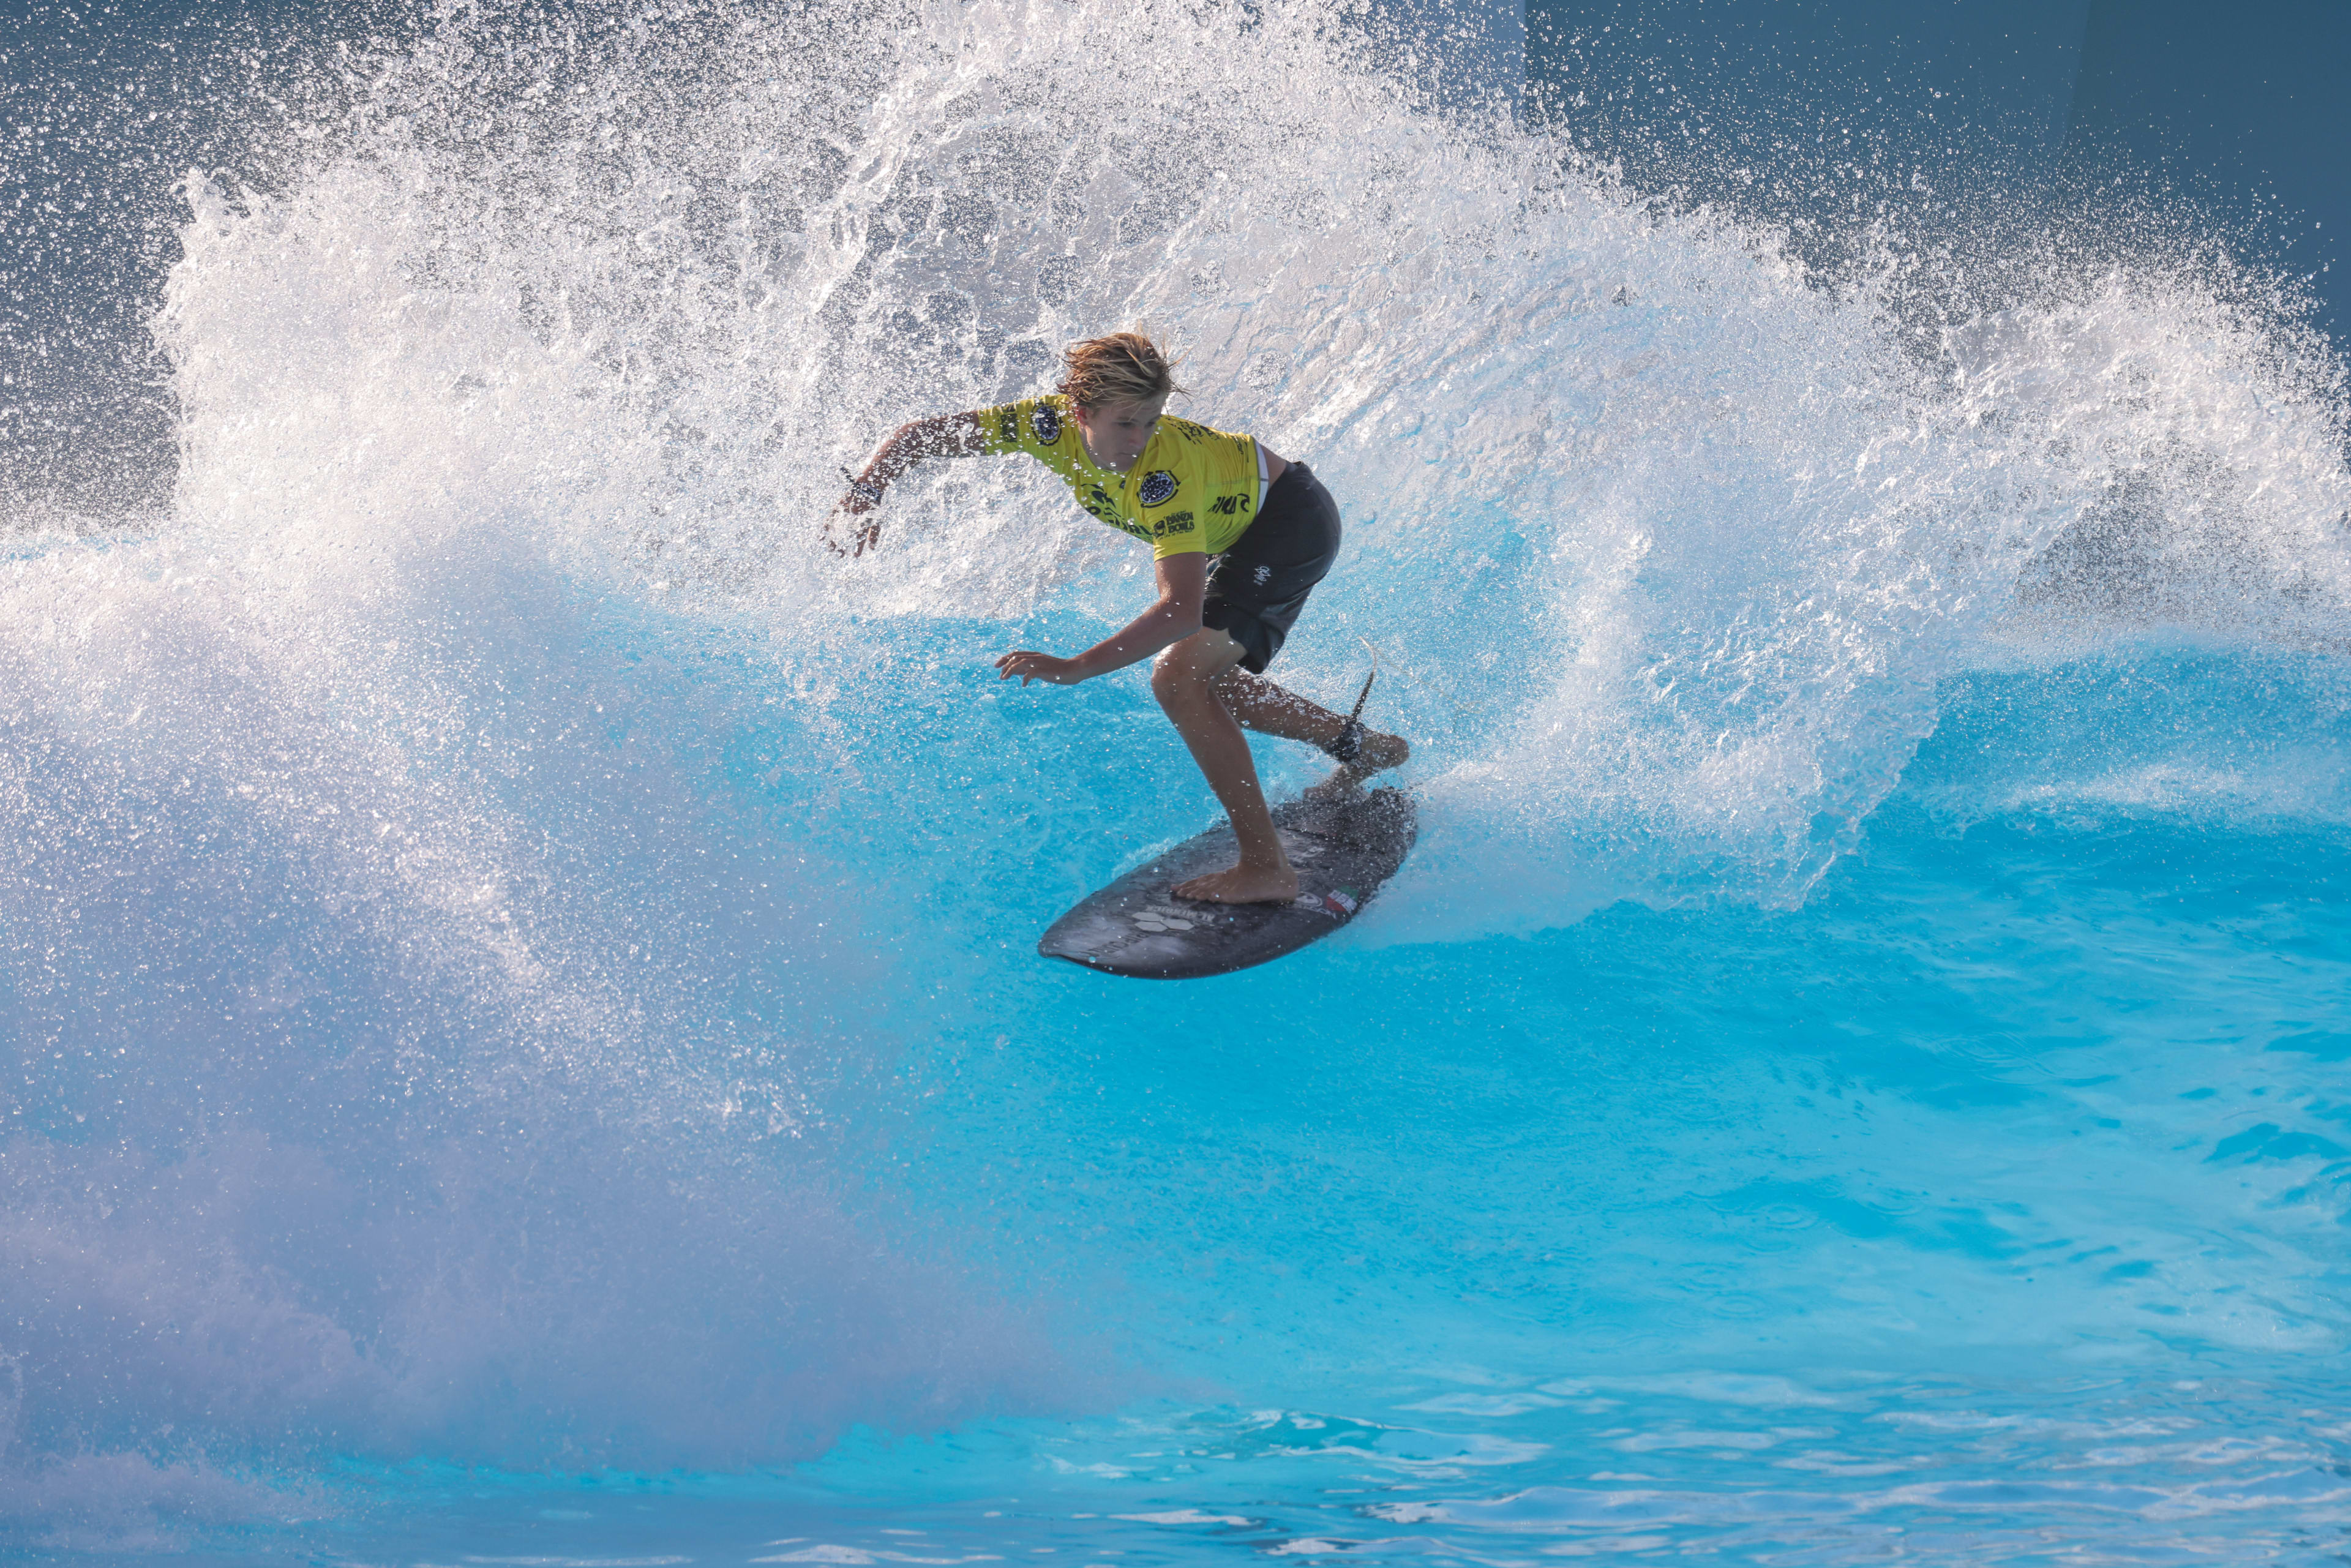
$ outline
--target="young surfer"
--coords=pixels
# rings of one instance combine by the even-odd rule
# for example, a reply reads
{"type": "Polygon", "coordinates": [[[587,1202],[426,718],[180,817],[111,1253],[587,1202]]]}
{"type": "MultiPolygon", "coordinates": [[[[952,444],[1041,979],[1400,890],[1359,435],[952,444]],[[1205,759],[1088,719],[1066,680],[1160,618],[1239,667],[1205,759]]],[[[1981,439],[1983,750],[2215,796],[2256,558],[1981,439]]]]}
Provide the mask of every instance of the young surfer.
{"type": "Polygon", "coordinates": [[[1022,649],[997,660],[1001,677],[1071,685],[1155,656],[1152,689],[1230,818],[1241,852],[1238,865],[1177,885],[1179,897],[1217,903],[1288,901],[1300,886],[1273,824],[1242,728],[1314,744],[1342,763],[1329,788],[1352,789],[1371,773],[1402,763],[1410,750],[1403,738],[1369,730],[1263,678],[1310,593],[1335,560],[1342,532],[1336,503],[1304,464],[1287,461],[1250,437],[1164,415],[1175,386],[1170,361],[1146,336],[1123,331],[1073,344],[1066,352],[1067,375],[1055,393],[977,411],[932,416],[900,427],[854,479],[838,511],[861,518],[846,549],[826,526],[829,547],[853,556],[879,541],[880,519],[869,517],[893,479],[926,458],[1025,453],[1045,463],[1092,516],[1154,547],[1158,601],[1124,628],[1073,659],[1022,649]]]}

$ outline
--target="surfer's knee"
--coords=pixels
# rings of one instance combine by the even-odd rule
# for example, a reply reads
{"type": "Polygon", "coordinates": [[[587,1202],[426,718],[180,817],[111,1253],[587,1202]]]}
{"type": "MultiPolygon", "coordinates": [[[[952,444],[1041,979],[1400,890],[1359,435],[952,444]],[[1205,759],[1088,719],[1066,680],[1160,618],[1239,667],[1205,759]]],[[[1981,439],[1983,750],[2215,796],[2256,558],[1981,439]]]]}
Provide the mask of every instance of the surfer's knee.
{"type": "Polygon", "coordinates": [[[1171,712],[1194,704],[1211,694],[1215,676],[1199,669],[1192,662],[1178,656],[1176,649],[1170,648],[1155,661],[1151,677],[1152,692],[1162,707],[1171,712]]]}

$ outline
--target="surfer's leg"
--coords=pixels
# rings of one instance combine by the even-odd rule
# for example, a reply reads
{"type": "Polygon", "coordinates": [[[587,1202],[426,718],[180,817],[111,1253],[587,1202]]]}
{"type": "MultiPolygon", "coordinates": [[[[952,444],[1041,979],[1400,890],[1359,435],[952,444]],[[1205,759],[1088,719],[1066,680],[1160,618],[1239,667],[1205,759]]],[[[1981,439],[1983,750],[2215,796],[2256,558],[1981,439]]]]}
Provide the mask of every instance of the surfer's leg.
{"type": "Polygon", "coordinates": [[[1317,746],[1339,759],[1343,767],[1313,793],[1353,791],[1366,776],[1405,762],[1411,749],[1401,737],[1372,731],[1263,678],[1314,589],[1331,570],[1341,548],[1343,529],[1336,502],[1305,463],[1291,462],[1266,496],[1259,516],[1211,567],[1203,611],[1204,625],[1222,631],[1243,649],[1242,658],[1217,679],[1217,696],[1238,722],[1247,728],[1317,746]]]}
{"type": "Polygon", "coordinates": [[[1218,680],[1237,664],[1245,651],[1225,632],[1208,628],[1175,644],[1157,656],[1152,677],[1154,693],[1176,728],[1232,822],[1240,852],[1236,867],[1190,880],[1174,890],[1178,896],[1211,902],[1249,903],[1288,900],[1297,895],[1299,883],[1274,826],[1244,733],[1217,694],[1218,680]]]}
{"type": "MultiPolygon", "coordinates": [[[[1220,677],[1215,689],[1221,702],[1243,727],[1280,737],[1301,741],[1329,751],[1341,742],[1348,727],[1348,719],[1238,665],[1220,677]]],[[[1351,788],[1374,773],[1401,765],[1410,755],[1410,747],[1404,737],[1367,729],[1364,727],[1353,755],[1326,785],[1351,788]]]]}

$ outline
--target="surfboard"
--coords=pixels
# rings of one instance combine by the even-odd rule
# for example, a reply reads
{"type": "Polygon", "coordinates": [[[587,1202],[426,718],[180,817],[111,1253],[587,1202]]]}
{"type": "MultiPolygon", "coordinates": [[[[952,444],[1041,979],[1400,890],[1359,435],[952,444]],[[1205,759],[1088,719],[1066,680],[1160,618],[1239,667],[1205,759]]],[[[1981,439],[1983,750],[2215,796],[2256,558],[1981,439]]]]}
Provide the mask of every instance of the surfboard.
{"type": "Polygon", "coordinates": [[[1328,800],[1301,799],[1275,808],[1274,822],[1301,883],[1300,895],[1290,903],[1236,905],[1191,902],[1173,895],[1174,884],[1234,864],[1238,852],[1228,823],[1185,841],[1093,893],[1055,921],[1039,943],[1038,952],[1115,976],[1179,980],[1224,974],[1284,956],[1350,923],[1402,864],[1417,833],[1413,798],[1394,787],[1328,800]]]}

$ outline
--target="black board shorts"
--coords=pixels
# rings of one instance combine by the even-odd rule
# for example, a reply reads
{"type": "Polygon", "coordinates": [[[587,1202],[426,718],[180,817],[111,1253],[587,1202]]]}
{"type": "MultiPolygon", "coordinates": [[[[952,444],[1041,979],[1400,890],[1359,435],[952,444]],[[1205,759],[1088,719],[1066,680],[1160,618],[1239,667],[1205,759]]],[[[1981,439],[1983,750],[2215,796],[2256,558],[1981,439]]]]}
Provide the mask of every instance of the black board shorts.
{"type": "Polygon", "coordinates": [[[1262,673],[1279,652],[1313,587],[1330,571],[1340,549],[1343,528],[1335,501],[1305,464],[1292,461],[1269,489],[1258,517],[1232,546],[1211,562],[1202,615],[1203,625],[1225,631],[1246,650],[1241,664],[1253,673],[1262,673]]]}

